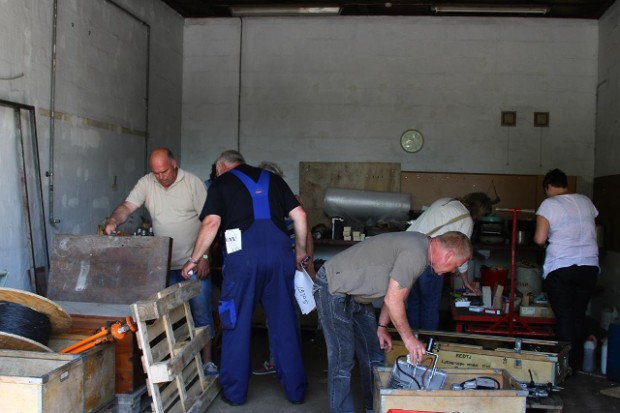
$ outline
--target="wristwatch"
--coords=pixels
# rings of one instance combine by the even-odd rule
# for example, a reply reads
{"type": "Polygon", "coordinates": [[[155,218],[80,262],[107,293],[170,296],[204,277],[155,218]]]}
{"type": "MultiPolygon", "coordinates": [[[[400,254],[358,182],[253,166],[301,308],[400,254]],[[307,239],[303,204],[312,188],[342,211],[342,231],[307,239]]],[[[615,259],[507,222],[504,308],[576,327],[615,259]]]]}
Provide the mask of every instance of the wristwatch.
{"type": "Polygon", "coordinates": [[[196,260],[193,260],[191,256],[190,256],[188,260],[189,262],[193,264],[198,265],[200,261],[200,259],[196,260]]]}

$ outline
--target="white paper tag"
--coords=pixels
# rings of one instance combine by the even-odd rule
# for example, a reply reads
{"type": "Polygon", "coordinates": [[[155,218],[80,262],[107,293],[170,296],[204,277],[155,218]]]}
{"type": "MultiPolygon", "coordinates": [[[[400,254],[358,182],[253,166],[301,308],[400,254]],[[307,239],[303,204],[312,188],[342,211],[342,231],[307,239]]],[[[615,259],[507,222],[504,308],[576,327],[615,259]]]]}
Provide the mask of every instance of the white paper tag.
{"type": "Polygon", "coordinates": [[[295,293],[295,297],[303,314],[308,314],[317,306],[313,294],[313,281],[304,268],[302,271],[297,270],[294,277],[295,293]]]}
{"type": "Polygon", "coordinates": [[[242,244],[241,233],[240,229],[236,228],[237,229],[230,229],[225,231],[225,236],[226,250],[228,254],[238,251],[242,250],[242,244]]]}

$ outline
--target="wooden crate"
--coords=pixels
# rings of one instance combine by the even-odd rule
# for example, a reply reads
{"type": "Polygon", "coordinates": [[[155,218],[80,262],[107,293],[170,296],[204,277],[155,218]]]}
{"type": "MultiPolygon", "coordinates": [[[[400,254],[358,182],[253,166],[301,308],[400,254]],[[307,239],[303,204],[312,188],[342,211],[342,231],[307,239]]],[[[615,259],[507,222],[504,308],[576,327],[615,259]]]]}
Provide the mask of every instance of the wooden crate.
{"type": "MultiPolygon", "coordinates": [[[[102,407],[112,403],[115,399],[115,343],[104,343],[79,354],[83,361],[83,381],[84,405],[83,412],[88,413],[99,411],[102,407]]],[[[48,346],[55,351],[59,351],[88,337],[84,335],[66,333],[57,335],[51,337],[48,346]]]]}
{"type": "MultiPolygon", "coordinates": [[[[563,381],[568,372],[568,353],[570,349],[570,344],[553,341],[533,339],[521,339],[521,351],[515,350],[515,339],[511,337],[442,332],[420,331],[419,338],[424,341],[432,336],[435,340],[438,357],[437,367],[441,369],[452,368],[505,369],[516,379],[523,382],[529,382],[532,378],[536,384],[552,383],[554,386],[563,381]]],[[[393,340],[393,350],[386,354],[386,362],[391,365],[398,356],[406,355],[407,351],[402,341],[393,340]]]]}
{"type": "MultiPolygon", "coordinates": [[[[120,237],[89,235],[57,235],[54,240],[50,262],[48,298],[59,304],[72,318],[73,323],[70,333],[85,335],[90,335],[109,322],[122,320],[131,315],[130,304],[147,298],[165,288],[168,275],[171,240],[167,237],[120,237]]],[[[147,382],[140,363],[140,355],[135,334],[129,333],[115,345],[115,393],[133,393],[147,382]]]]}
{"type": "Polygon", "coordinates": [[[0,389],[2,412],[37,413],[80,413],[84,411],[83,374],[83,357],[40,352],[8,350],[0,353],[0,389]]]}
{"type": "Polygon", "coordinates": [[[173,285],[158,293],[151,299],[138,302],[131,306],[134,319],[138,326],[138,343],[143,353],[142,361],[144,369],[147,373],[147,389],[153,401],[152,408],[156,413],[171,412],[188,412],[197,413],[206,411],[219,392],[219,385],[216,378],[206,378],[203,371],[200,351],[211,338],[208,327],[195,328],[188,301],[200,292],[200,284],[195,280],[173,285]]]}
{"type": "MultiPolygon", "coordinates": [[[[23,374],[30,374],[32,364],[50,359],[60,362],[70,363],[77,359],[81,360],[77,368],[81,370],[78,375],[82,380],[77,387],[82,391],[80,412],[89,413],[98,411],[103,407],[113,402],[115,397],[114,388],[114,374],[115,370],[114,355],[114,343],[105,343],[78,355],[39,352],[35,351],[0,350],[0,360],[7,358],[14,358],[19,361],[13,366],[13,373],[20,374],[20,369],[23,374]]],[[[48,344],[50,349],[58,351],[85,338],[84,336],[69,334],[59,334],[51,337],[48,344]]]]}
{"type": "Polygon", "coordinates": [[[492,377],[500,383],[500,390],[409,390],[389,388],[389,384],[392,367],[374,367],[374,413],[386,413],[390,410],[400,409],[405,410],[416,410],[434,412],[485,413],[525,413],[526,405],[527,390],[523,390],[517,381],[506,370],[496,369],[443,369],[447,374],[444,389],[450,389],[452,384],[466,381],[478,377],[492,377]]]}
{"type": "MultiPolygon", "coordinates": [[[[131,393],[145,385],[146,378],[140,362],[141,353],[138,347],[135,333],[127,332],[122,340],[116,341],[114,360],[115,367],[114,388],[114,393],[131,393]]],[[[73,334],[89,336],[109,322],[123,320],[132,314],[129,305],[86,303],[59,302],[72,316],[73,325],[69,333],[73,334]]]]}

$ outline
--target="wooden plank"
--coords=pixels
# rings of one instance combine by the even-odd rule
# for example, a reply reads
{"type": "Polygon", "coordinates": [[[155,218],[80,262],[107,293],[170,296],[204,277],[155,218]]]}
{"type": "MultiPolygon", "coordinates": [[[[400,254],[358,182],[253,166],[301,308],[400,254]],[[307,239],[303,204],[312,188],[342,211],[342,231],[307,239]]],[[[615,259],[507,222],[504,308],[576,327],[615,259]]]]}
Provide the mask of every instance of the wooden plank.
{"type": "Polygon", "coordinates": [[[51,257],[48,292],[48,297],[56,301],[93,302],[115,304],[130,304],[149,297],[165,287],[168,273],[171,242],[169,237],[119,237],[88,235],[57,235],[54,240],[51,257]]]}
{"type": "Polygon", "coordinates": [[[526,406],[529,409],[535,409],[544,410],[548,413],[561,413],[563,409],[563,402],[560,396],[555,394],[553,394],[548,397],[540,398],[528,398],[526,406]]]}
{"type": "MultiPolygon", "coordinates": [[[[428,206],[437,199],[444,197],[451,197],[458,198],[472,192],[483,192],[488,194],[492,200],[497,196],[501,199],[494,207],[499,208],[515,208],[536,210],[545,197],[542,187],[543,176],[539,175],[454,173],[402,171],[401,176],[401,191],[410,193],[412,198],[412,206],[414,210],[421,210],[423,206],[428,206]]],[[[577,177],[573,176],[568,176],[569,190],[574,192],[576,188],[577,177]]],[[[519,220],[535,220],[534,214],[520,214],[519,220]]],[[[500,212],[496,214],[508,219],[512,219],[511,213],[500,212]]]]}
{"type": "Polygon", "coordinates": [[[96,302],[82,302],[60,301],[56,301],[66,312],[73,316],[79,315],[83,318],[86,317],[90,319],[93,317],[98,318],[104,317],[111,321],[124,320],[127,316],[131,316],[131,310],[128,304],[108,304],[96,302]]]}
{"type": "MultiPolygon", "coordinates": [[[[474,174],[450,173],[414,172],[402,171],[401,176],[401,191],[410,193],[412,197],[412,205],[414,210],[421,210],[423,206],[428,206],[437,199],[444,197],[451,197],[458,198],[472,192],[485,192],[494,200],[496,190],[500,200],[496,207],[509,208],[520,208],[535,209],[537,205],[537,179],[535,175],[474,174]]],[[[507,218],[512,218],[505,214],[501,213],[507,218]]],[[[523,220],[529,218],[524,216],[523,220]]]]}
{"type": "Polygon", "coordinates": [[[149,300],[145,300],[134,303],[132,310],[134,314],[140,319],[145,321],[157,319],[169,313],[173,309],[178,307],[199,293],[201,288],[199,283],[188,283],[184,282],[175,284],[157,293],[149,300]]]}
{"type": "Polygon", "coordinates": [[[310,227],[314,226],[320,223],[330,225],[329,217],[326,217],[323,211],[323,201],[327,187],[377,191],[400,192],[400,163],[366,162],[300,162],[299,175],[300,198],[307,213],[310,227]]]}
{"type": "Polygon", "coordinates": [[[156,363],[150,366],[148,374],[149,375],[149,379],[156,383],[158,383],[170,381],[181,372],[182,368],[192,361],[195,356],[206,344],[210,340],[210,336],[206,328],[202,328],[197,331],[196,336],[188,343],[190,344],[183,345],[180,351],[164,362],[156,363]]]}

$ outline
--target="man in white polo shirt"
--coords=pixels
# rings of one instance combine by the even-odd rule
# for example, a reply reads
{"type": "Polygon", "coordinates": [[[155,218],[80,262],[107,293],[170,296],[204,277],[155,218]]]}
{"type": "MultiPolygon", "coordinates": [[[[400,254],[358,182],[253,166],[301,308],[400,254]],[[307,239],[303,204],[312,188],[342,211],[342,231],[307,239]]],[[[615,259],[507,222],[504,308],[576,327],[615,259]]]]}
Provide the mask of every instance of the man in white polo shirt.
{"type": "MultiPolygon", "coordinates": [[[[150,155],[150,164],[151,172],[140,179],[124,202],[114,210],[104,230],[109,235],[116,231],[117,227],[126,221],[133,212],[143,205],[148,209],[152,222],[154,234],[172,238],[170,285],[183,281],[181,269],[191,256],[194,243],[201,224],[199,219],[207,194],[204,182],[196,176],[179,168],[171,151],[166,148],[155,148],[150,155]]],[[[209,326],[212,337],[214,333],[213,319],[211,307],[211,279],[209,275],[208,255],[204,255],[197,263],[196,276],[201,281],[202,293],[190,300],[190,306],[196,327],[209,326]]],[[[205,375],[217,375],[217,368],[211,360],[211,341],[202,350],[203,361],[205,365],[205,375]]]]}

